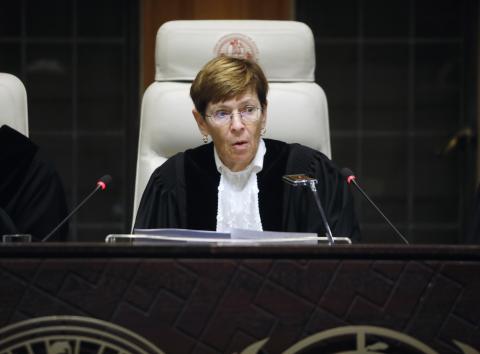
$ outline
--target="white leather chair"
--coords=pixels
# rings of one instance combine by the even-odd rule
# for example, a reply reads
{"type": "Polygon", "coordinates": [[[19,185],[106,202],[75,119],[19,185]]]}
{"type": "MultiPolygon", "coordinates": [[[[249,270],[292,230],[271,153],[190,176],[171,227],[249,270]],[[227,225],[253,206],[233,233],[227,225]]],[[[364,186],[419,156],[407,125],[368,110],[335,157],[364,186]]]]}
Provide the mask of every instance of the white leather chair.
{"type": "Polygon", "coordinates": [[[5,124],[16,130],[24,135],[28,137],[28,121],[27,98],[26,91],[24,85],[16,76],[6,73],[0,73],[0,126],[5,124]]]}
{"type": "Polygon", "coordinates": [[[172,21],[161,26],[156,36],[156,71],[155,82],[150,85],[144,94],[142,102],[133,214],[133,224],[141,197],[150,176],[154,170],[174,154],[202,144],[202,137],[191,113],[193,106],[189,93],[191,83],[198,72],[207,61],[220,54],[254,57],[263,69],[269,81],[267,132],[265,137],[290,142],[297,142],[321,151],[331,157],[327,101],[323,90],[314,82],[315,56],[314,38],[310,28],[303,23],[291,21],[203,20],[201,21],[172,21]]]}

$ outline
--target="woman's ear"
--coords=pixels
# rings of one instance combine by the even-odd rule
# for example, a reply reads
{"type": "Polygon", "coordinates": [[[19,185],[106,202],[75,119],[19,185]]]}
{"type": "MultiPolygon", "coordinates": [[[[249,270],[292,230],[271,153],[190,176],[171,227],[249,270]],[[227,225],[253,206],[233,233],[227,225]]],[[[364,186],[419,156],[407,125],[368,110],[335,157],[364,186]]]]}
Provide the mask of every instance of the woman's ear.
{"type": "Polygon", "coordinates": [[[202,116],[196,109],[193,109],[192,112],[198,127],[202,135],[209,135],[209,131],[208,126],[205,119],[202,116]]]}

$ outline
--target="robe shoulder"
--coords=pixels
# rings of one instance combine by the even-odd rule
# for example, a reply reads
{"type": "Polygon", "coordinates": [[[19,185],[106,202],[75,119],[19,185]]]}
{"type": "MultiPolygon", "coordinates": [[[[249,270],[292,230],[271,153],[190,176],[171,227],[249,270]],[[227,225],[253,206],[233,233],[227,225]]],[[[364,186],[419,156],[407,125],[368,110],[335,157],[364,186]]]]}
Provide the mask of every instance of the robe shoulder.
{"type": "MultiPolygon", "coordinates": [[[[320,220],[313,197],[308,189],[291,188],[282,181],[283,174],[305,173],[319,180],[317,189],[334,232],[343,235],[355,235],[358,229],[350,193],[337,168],[323,153],[299,144],[288,144],[280,141],[265,139],[267,149],[262,170],[258,175],[260,213],[264,230],[278,231],[313,232],[324,234],[324,227],[320,220]]],[[[213,144],[211,143],[175,155],[154,171],[143,194],[135,224],[135,228],[160,228],[175,227],[208,230],[215,230],[216,220],[219,174],[214,163],[213,144]]]]}
{"type": "Polygon", "coordinates": [[[178,153],[170,158],[154,170],[142,195],[135,221],[134,229],[165,228],[174,228],[185,227],[183,220],[185,219],[184,204],[185,193],[184,178],[184,153],[178,153]]]}
{"type": "Polygon", "coordinates": [[[155,169],[151,176],[147,187],[157,188],[161,188],[169,190],[176,188],[178,181],[178,175],[183,173],[183,169],[184,153],[177,153],[177,154],[168,159],[160,166],[155,169]]]}
{"type": "Polygon", "coordinates": [[[167,160],[153,172],[142,196],[135,222],[134,229],[149,228],[182,228],[213,229],[216,225],[210,221],[217,215],[210,215],[216,207],[214,205],[216,194],[211,192],[212,188],[218,188],[218,173],[215,168],[213,153],[213,144],[211,143],[178,153],[167,160]],[[205,204],[205,198],[199,195],[206,195],[210,200],[205,204]]]}
{"type": "MultiPolygon", "coordinates": [[[[0,164],[7,173],[3,173],[0,177],[0,232],[28,233],[32,235],[33,240],[40,240],[56,227],[64,218],[67,214],[67,210],[65,194],[60,177],[52,163],[31,140],[9,127],[5,125],[0,128],[0,164]]],[[[57,241],[66,239],[68,232],[68,225],[66,224],[51,237],[57,241]]]]}
{"type": "MultiPolygon", "coordinates": [[[[356,242],[360,241],[360,229],[356,216],[352,193],[335,163],[322,153],[314,149],[298,144],[289,144],[289,154],[286,169],[286,174],[306,174],[318,180],[316,188],[334,236],[347,236],[356,242]]],[[[289,188],[286,192],[286,199],[289,205],[285,206],[286,213],[284,217],[288,225],[293,219],[297,220],[294,228],[309,232],[314,231],[325,235],[325,228],[319,224],[318,210],[310,192],[305,187],[302,191],[289,188]],[[297,217],[292,218],[293,214],[297,217]]]]}

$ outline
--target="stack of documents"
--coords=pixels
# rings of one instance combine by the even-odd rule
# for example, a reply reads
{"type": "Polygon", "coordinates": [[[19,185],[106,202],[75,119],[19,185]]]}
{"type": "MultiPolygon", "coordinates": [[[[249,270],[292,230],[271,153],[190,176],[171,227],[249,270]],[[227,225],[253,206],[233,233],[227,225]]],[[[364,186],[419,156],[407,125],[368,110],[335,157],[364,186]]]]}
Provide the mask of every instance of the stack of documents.
{"type": "MultiPolygon", "coordinates": [[[[142,244],[176,244],[181,243],[204,244],[229,245],[277,245],[282,244],[315,245],[321,243],[328,243],[327,237],[320,237],[315,233],[301,233],[281,232],[259,231],[240,229],[233,229],[228,233],[200,230],[178,229],[135,229],[133,235],[108,235],[105,242],[128,242],[139,245],[142,244]]],[[[334,242],[345,244],[351,244],[350,238],[345,237],[336,237],[334,242]]]]}

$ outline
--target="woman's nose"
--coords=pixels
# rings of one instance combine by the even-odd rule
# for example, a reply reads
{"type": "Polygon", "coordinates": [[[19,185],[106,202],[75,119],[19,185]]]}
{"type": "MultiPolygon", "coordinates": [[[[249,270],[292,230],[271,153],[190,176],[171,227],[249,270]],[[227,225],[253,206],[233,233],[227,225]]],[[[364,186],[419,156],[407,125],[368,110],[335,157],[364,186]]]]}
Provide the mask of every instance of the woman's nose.
{"type": "Polygon", "coordinates": [[[240,130],[244,128],[245,126],[242,118],[240,114],[236,113],[237,114],[232,114],[231,121],[231,129],[234,130],[240,130]]]}

